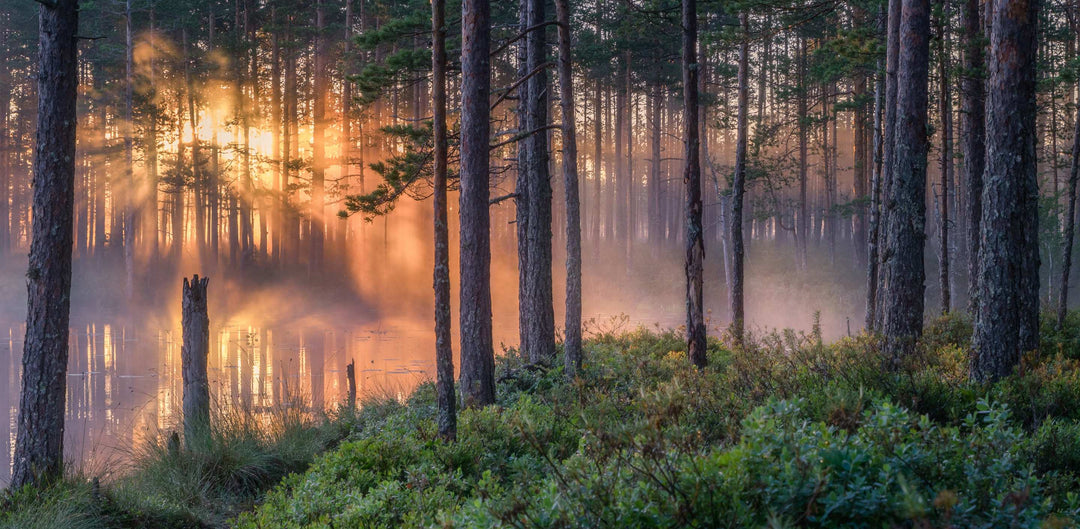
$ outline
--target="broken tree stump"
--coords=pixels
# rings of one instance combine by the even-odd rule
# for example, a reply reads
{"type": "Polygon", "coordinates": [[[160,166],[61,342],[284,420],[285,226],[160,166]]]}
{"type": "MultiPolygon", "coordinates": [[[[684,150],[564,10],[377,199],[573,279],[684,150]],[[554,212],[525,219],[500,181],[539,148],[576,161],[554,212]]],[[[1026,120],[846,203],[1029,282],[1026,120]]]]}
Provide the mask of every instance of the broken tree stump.
{"type": "Polygon", "coordinates": [[[347,405],[350,410],[355,410],[356,402],[356,389],[355,366],[355,362],[353,359],[346,367],[347,386],[348,388],[347,405]]]}
{"type": "Polygon", "coordinates": [[[209,432],[210,418],[210,405],[207,363],[209,348],[209,320],[207,310],[207,288],[208,278],[201,278],[196,274],[190,281],[184,277],[182,303],[182,334],[183,342],[181,350],[182,364],[184,441],[186,446],[190,451],[194,439],[198,436],[209,432]]]}

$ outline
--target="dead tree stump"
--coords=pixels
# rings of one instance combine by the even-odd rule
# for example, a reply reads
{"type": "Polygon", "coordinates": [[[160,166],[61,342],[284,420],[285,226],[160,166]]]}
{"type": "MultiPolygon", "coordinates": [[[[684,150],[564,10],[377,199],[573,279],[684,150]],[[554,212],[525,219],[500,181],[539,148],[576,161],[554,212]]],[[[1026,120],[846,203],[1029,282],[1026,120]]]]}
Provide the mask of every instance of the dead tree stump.
{"type": "Polygon", "coordinates": [[[182,330],[183,344],[181,349],[182,363],[184,439],[186,448],[191,449],[193,440],[200,435],[208,433],[210,422],[210,405],[207,363],[209,348],[209,320],[207,310],[207,287],[208,279],[194,275],[190,282],[186,277],[183,284],[182,311],[182,330]]]}
{"type": "Polygon", "coordinates": [[[355,362],[353,359],[346,367],[347,384],[348,390],[347,403],[349,410],[354,410],[356,406],[356,389],[355,366],[355,362]]]}

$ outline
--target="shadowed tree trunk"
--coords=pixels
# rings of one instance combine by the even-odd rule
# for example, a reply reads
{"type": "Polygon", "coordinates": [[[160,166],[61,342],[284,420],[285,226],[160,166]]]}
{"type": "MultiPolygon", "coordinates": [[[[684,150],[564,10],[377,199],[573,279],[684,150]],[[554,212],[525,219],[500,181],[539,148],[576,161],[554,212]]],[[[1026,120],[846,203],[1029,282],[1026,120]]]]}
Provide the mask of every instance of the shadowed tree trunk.
{"type": "Polygon", "coordinates": [[[1078,179],[1080,179],[1080,113],[1075,121],[1070,172],[1068,187],[1067,210],[1064,239],[1065,239],[1063,267],[1061,273],[1061,293],[1058,300],[1057,320],[1058,328],[1063,330],[1067,312],[1070,277],[1075,230],[1076,198],[1078,179]]]}
{"type": "Polygon", "coordinates": [[[27,276],[28,306],[22,370],[22,384],[11,488],[51,481],[62,475],[66,378],[68,348],[73,232],[77,81],[77,58],[78,0],[57,0],[50,5],[42,4],[39,11],[38,114],[34,163],[32,237],[27,276]]]}
{"type": "Polygon", "coordinates": [[[886,76],[885,85],[885,106],[883,122],[883,137],[881,179],[880,183],[882,196],[880,210],[878,243],[880,251],[877,273],[879,279],[876,290],[875,309],[875,329],[883,331],[884,325],[885,263],[889,255],[889,241],[890,235],[887,226],[890,205],[892,198],[892,185],[896,142],[897,90],[902,0],[889,0],[887,22],[886,76]]]}
{"type": "Polygon", "coordinates": [[[183,388],[183,420],[185,445],[190,449],[197,436],[208,434],[210,422],[210,406],[207,362],[209,351],[209,322],[207,310],[207,291],[208,277],[200,278],[196,273],[190,281],[184,277],[182,299],[182,334],[183,342],[181,350],[183,388]]]}
{"type": "Polygon", "coordinates": [[[985,91],[983,69],[985,65],[983,48],[979,0],[964,0],[963,16],[964,38],[964,74],[961,82],[963,133],[962,147],[963,151],[963,178],[967,199],[967,232],[965,236],[967,246],[968,290],[968,310],[974,317],[977,306],[977,282],[981,229],[983,175],[985,168],[985,91]]]}
{"type": "Polygon", "coordinates": [[[949,60],[951,52],[949,44],[950,2],[945,0],[939,39],[939,59],[940,93],[939,102],[941,114],[940,187],[941,196],[940,200],[939,249],[939,280],[941,295],[941,314],[947,314],[951,309],[950,242],[949,236],[950,220],[949,213],[950,183],[953,177],[952,144],[952,110],[951,87],[949,83],[949,60]]]}
{"type": "Polygon", "coordinates": [[[435,262],[434,271],[436,355],[437,376],[438,426],[439,435],[445,440],[456,440],[456,407],[451,329],[451,315],[448,224],[447,219],[447,152],[446,95],[445,0],[432,0],[432,63],[433,67],[432,98],[434,146],[434,244],[435,262]]]}
{"type": "Polygon", "coordinates": [[[460,248],[461,389],[464,406],[482,406],[494,403],[494,358],[492,338],[492,319],[490,280],[489,148],[490,134],[489,111],[490,75],[490,0],[464,0],[462,6],[462,54],[460,178],[459,204],[460,248]]]}
{"type": "Polygon", "coordinates": [[[993,10],[986,107],[986,153],[978,276],[978,307],[973,337],[972,375],[977,381],[994,380],[1008,375],[1019,362],[1022,354],[1037,347],[1039,267],[1038,242],[1038,194],[1036,140],[1036,27],[1038,15],[1038,0],[995,0],[986,7],[993,10]]]}
{"type": "Polygon", "coordinates": [[[749,34],[748,15],[744,13],[740,15],[742,32],[742,39],[739,50],[738,75],[736,142],[734,177],[732,187],[732,209],[731,236],[733,257],[732,262],[731,288],[732,334],[737,345],[742,345],[744,329],[744,281],[743,214],[743,204],[746,170],[749,95],[748,91],[749,77],[749,34]]]}
{"type": "Polygon", "coordinates": [[[567,376],[574,377],[580,370],[582,361],[581,296],[581,232],[580,207],[575,120],[576,116],[574,99],[569,0],[554,0],[558,25],[558,40],[559,90],[562,119],[563,168],[566,211],[566,291],[564,351],[564,363],[567,376]]]}
{"type": "Polygon", "coordinates": [[[912,352],[922,331],[924,303],[925,273],[923,262],[925,234],[925,197],[927,154],[927,123],[930,11],[929,0],[903,0],[899,33],[901,38],[898,64],[895,135],[896,139],[892,178],[886,206],[885,227],[887,237],[883,271],[884,351],[894,368],[902,357],[912,352]]]}
{"type": "Polygon", "coordinates": [[[682,69],[684,101],[684,130],[685,152],[684,183],[686,190],[685,212],[686,218],[685,262],[687,325],[687,343],[689,360],[697,367],[703,368],[707,363],[703,300],[703,272],[704,250],[702,227],[702,207],[700,173],[700,152],[698,118],[697,15],[697,0],[682,0],[681,10],[682,28],[682,69]]]}
{"type": "Polygon", "coordinates": [[[547,133],[541,129],[548,125],[547,107],[548,77],[546,71],[546,31],[541,25],[545,20],[545,0],[522,0],[525,4],[526,28],[533,28],[526,37],[526,55],[525,72],[530,76],[522,92],[525,122],[522,132],[529,135],[520,142],[527,145],[525,159],[524,178],[518,180],[524,184],[525,196],[519,199],[518,229],[519,235],[519,255],[525,253],[519,289],[521,320],[521,346],[532,363],[550,363],[555,355],[552,264],[552,191],[550,178],[547,133]]]}
{"type": "MultiPolygon", "coordinates": [[[[875,332],[877,319],[876,308],[879,268],[879,254],[881,235],[880,223],[881,209],[882,149],[882,119],[885,85],[885,77],[883,60],[878,58],[875,79],[873,122],[873,139],[871,191],[869,214],[866,298],[866,306],[864,326],[867,331],[875,332]]],[[[878,35],[884,34],[887,16],[883,8],[878,14],[878,35]]]]}

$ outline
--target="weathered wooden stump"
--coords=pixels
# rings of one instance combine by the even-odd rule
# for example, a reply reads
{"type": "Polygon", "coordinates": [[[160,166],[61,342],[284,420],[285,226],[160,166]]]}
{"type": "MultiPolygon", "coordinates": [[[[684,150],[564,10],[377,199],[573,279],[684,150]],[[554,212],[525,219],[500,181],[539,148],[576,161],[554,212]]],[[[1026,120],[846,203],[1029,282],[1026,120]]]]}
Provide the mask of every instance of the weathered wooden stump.
{"type": "Polygon", "coordinates": [[[209,320],[207,310],[207,288],[208,278],[200,278],[196,273],[190,281],[184,277],[182,303],[182,332],[183,344],[181,349],[183,388],[183,410],[185,445],[190,450],[193,442],[197,436],[208,433],[210,422],[210,406],[207,364],[209,349],[209,320]]]}
{"type": "Polygon", "coordinates": [[[348,388],[347,405],[350,410],[354,410],[356,405],[356,389],[355,366],[355,362],[353,359],[346,367],[347,386],[348,388]]]}

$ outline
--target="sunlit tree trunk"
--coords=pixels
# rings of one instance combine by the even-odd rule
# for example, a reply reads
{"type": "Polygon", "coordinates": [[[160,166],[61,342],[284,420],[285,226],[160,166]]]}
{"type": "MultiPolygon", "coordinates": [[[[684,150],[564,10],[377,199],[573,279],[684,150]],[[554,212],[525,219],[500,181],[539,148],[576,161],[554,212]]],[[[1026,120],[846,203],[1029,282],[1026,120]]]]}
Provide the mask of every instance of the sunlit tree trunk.
{"type": "Polygon", "coordinates": [[[313,277],[322,269],[324,253],[325,224],[323,217],[325,210],[325,147],[326,135],[325,110],[327,93],[327,73],[326,56],[328,52],[326,44],[327,38],[325,34],[325,10],[322,0],[316,0],[316,19],[314,55],[313,117],[312,168],[310,226],[310,244],[309,275],[313,277]]]}
{"type": "MultiPolygon", "coordinates": [[[[284,162],[283,158],[281,134],[282,125],[281,52],[278,31],[274,30],[271,34],[271,81],[270,94],[271,116],[270,123],[272,139],[271,151],[272,191],[270,203],[271,258],[274,266],[280,266],[282,259],[281,245],[283,241],[282,234],[283,223],[282,218],[283,203],[281,199],[282,189],[283,166],[284,162]]],[[[276,9],[271,7],[271,23],[276,27],[278,23],[276,9]]],[[[344,83],[347,90],[350,83],[344,83]]]]}
{"type": "Polygon", "coordinates": [[[684,183],[686,190],[685,212],[686,216],[685,265],[686,280],[687,334],[688,357],[695,366],[702,368],[707,364],[703,300],[703,272],[704,250],[702,227],[702,209],[699,154],[698,99],[697,36],[697,0],[682,0],[682,74],[685,112],[684,125],[685,156],[684,183]]]}
{"type": "Polygon", "coordinates": [[[892,182],[887,196],[885,226],[887,237],[883,272],[884,352],[895,368],[901,358],[913,352],[922,331],[924,302],[925,191],[927,158],[927,124],[930,12],[929,0],[902,0],[897,87],[895,136],[896,140],[892,182]]]}
{"type": "Polygon", "coordinates": [[[1035,0],[995,0],[986,7],[991,10],[992,26],[989,59],[986,110],[986,168],[984,181],[981,242],[978,273],[978,307],[973,337],[972,376],[977,380],[995,380],[1011,373],[1023,353],[1035,349],[1038,344],[1039,262],[1038,233],[1038,195],[1036,140],[1036,32],[1039,3],[1035,0]]]}
{"type": "Polygon", "coordinates": [[[595,251],[599,252],[601,228],[604,208],[602,202],[603,152],[602,148],[604,141],[602,112],[601,81],[597,78],[595,87],[594,104],[594,137],[593,198],[591,232],[592,245],[595,251]]]}
{"type": "Polygon", "coordinates": [[[462,6],[462,55],[460,179],[459,204],[460,230],[460,268],[461,368],[460,383],[464,406],[482,406],[494,403],[494,358],[492,336],[490,275],[489,158],[490,126],[489,96],[490,92],[490,0],[464,0],[462,6]]]}
{"type": "Polygon", "coordinates": [[[655,250],[658,246],[663,236],[663,218],[661,212],[661,136],[662,132],[661,125],[663,110],[663,88],[658,78],[652,90],[651,102],[652,116],[650,120],[651,128],[650,146],[651,150],[651,161],[648,188],[648,239],[651,247],[655,250]]]}
{"type": "Polygon", "coordinates": [[[58,478],[62,475],[72,256],[76,121],[78,0],[56,0],[51,4],[42,4],[39,13],[38,105],[37,132],[34,166],[32,238],[27,275],[28,305],[22,369],[22,384],[11,486],[13,490],[58,478]]]}

